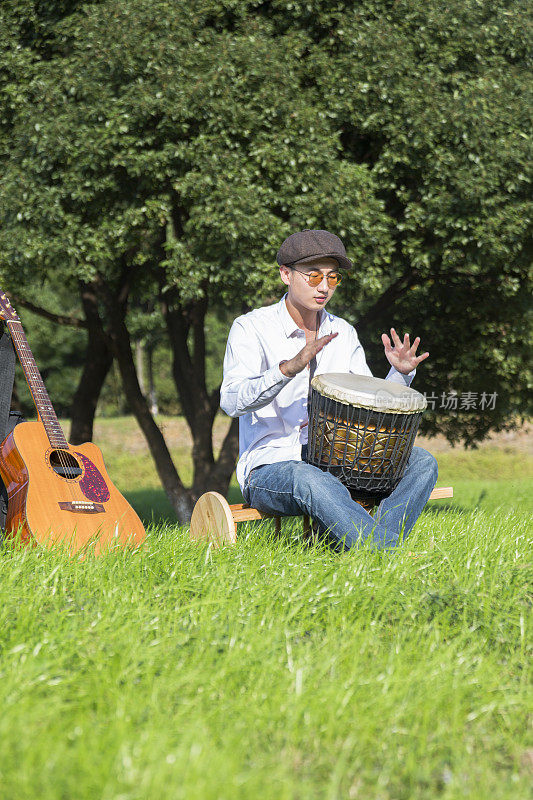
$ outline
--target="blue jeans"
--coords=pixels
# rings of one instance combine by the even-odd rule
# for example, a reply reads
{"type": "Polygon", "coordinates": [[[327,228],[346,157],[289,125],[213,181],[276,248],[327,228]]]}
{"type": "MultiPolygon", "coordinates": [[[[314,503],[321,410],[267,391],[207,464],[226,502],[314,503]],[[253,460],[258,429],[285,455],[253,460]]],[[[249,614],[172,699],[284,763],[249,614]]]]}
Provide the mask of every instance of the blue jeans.
{"type": "Polygon", "coordinates": [[[246,480],[243,495],[248,504],[264,512],[284,516],[307,514],[314,520],[320,533],[338,547],[349,549],[362,540],[368,540],[380,548],[389,548],[398,544],[401,534],[408,535],[423,509],[436,482],[438,471],[436,459],[424,449],[414,446],[404,474],[393,492],[380,503],[373,517],[358,503],[352,499],[349,491],[337,477],[303,461],[286,461],[260,466],[252,470],[246,480]]]}

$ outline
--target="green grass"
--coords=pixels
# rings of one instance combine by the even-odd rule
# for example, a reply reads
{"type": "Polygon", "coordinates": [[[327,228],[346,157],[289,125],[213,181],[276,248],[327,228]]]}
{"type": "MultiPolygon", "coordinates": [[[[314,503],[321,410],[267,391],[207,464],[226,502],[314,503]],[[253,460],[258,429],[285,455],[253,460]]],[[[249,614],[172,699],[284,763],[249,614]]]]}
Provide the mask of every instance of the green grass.
{"type": "MultiPolygon", "coordinates": [[[[428,506],[408,540],[392,553],[377,553],[366,547],[338,556],[320,546],[304,546],[298,520],[284,520],[281,537],[275,536],[270,522],[242,526],[237,546],[216,551],[188,542],[187,529],[171,524],[152,526],[142,551],[68,560],[61,551],[21,550],[9,545],[3,552],[0,591],[0,737],[0,797],[8,799],[218,800],[240,798],[301,798],[407,800],[414,798],[524,798],[529,796],[533,755],[531,728],[531,543],[530,463],[520,456],[520,480],[513,478],[517,463],[513,453],[493,454],[481,470],[481,451],[466,458],[453,452],[440,457],[441,485],[454,484],[454,501],[428,506]]],[[[135,470],[115,451],[105,455],[114,481],[149,513],[150,503],[162,496],[139,467],[135,470]]]]}

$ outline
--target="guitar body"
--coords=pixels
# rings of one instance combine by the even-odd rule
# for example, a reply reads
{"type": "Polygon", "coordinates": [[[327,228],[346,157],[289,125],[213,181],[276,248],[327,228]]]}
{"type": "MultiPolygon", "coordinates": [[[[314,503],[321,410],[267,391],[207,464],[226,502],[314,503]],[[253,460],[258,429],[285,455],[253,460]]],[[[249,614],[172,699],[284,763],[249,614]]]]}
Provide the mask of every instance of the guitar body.
{"type": "Polygon", "coordinates": [[[145,540],[145,530],[139,517],[109,479],[99,448],[90,442],[78,446],[52,447],[42,421],[19,423],[0,445],[0,472],[8,493],[8,511],[6,523],[6,535],[14,535],[20,530],[21,540],[27,544],[39,544],[50,547],[61,541],[73,554],[93,541],[95,555],[117,545],[135,547],[145,540]]]}

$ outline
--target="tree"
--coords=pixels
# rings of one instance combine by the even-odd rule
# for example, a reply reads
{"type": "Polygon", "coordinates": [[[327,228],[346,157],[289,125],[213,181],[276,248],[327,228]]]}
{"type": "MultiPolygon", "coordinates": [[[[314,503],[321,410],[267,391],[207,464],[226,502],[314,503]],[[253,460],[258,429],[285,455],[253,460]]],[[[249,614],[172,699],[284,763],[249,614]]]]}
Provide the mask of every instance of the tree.
{"type": "Polygon", "coordinates": [[[435,411],[424,415],[423,428],[430,432],[442,431],[452,441],[473,442],[531,412],[531,223],[530,28],[525,2],[488,3],[453,0],[447,4],[367,0],[354,6],[315,2],[311,19],[308,3],[293,2],[275,19],[278,31],[286,26],[289,13],[292,27],[311,27],[311,44],[302,79],[315,86],[340,135],[345,159],[368,168],[377,186],[376,197],[382,200],[393,243],[389,264],[379,273],[366,269],[372,253],[363,258],[364,269],[345,298],[343,313],[355,323],[376,367],[382,360],[379,333],[392,324],[420,334],[431,356],[417,375],[416,387],[438,400],[435,411]],[[442,396],[476,397],[477,405],[454,412],[440,410],[442,396]],[[483,395],[498,395],[494,409],[481,401],[483,395]]]}
{"type": "MultiPolygon", "coordinates": [[[[112,356],[95,300],[94,287],[82,280],[69,280],[71,274],[55,269],[40,270],[42,275],[36,286],[37,275],[30,269],[25,283],[25,275],[19,271],[19,258],[10,264],[8,247],[4,261],[8,284],[13,291],[16,304],[21,308],[27,308],[39,317],[65,327],[62,337],[72,341],[71,328],[87,333],[87,344],[84,362],[71,406],[72,423],[70,441],[75,444],[92,440],[94,415],[100,392],[111,364],[112,356]],[[70,308],[74,305],[74,312],[67,315],[64,311],[65,301],[70,308]],[[54,310],[58,297],[63,313],[54,310]],[[64,293],[70,282],[71,293],[64,293]],[[77,294],[79,309],[73,299],[77,294]]],[[[12,145],[16,135],[17,111],[31,100],[31,85],[43,62],[48,62],[55,54],[55,25],[83,4],[74,0],[62,3],[50,2],[33,3],[29,0],[14,0],[0,7],[0,160],[3,164],[10,159],[12,145]]],[[[49,386],[59,412],[61,412],[63,398],[49,386]]],[[[63,389],[68,359],[63,361],[59,383],[63,389]]],[[[10,216],[9,197],[8,192],[3,219],[6,223],[10,216]]],[[[36,343],[41,363],[43,355],[37,339],[36,343]]],[[[6,226],[5,231],[8,241],[12,229],[6,226]]],[[[17,220],[19,227],[23,221],[22,214],[17,220]]],[[[55,346],[61,351],[61,344],[56,340],[55,346]]],[[[37,121],[34,130],[40,129],[37,121]]],[[[28,200],[23,194],[22,201],[28,200]]]]}
{"type": "MultiPolygon", "coordinates": [[[[339,146],[324,114],[316,117],[314,92],[294,92],[298,50],[305,46],[301,36],[272,37],[255,22],[255,32],[217,32],[209,14],[184,5],[178,18],[168,2],[137,2],[99,4],[56,23],[53,49],[61,55],[39,63],[24,102],[16,111],[14,149],[10,153],[3,198],[9,230],[17,229],[17,240],[5,241],[4,260],[21,273],[59,269],[67,281],[80,280],[95,286],[130,405],[147,439],[163,483],[180,519],[187,518],[194,496],[208,487],[226,490],[237,455],[237,425],[233,421],[216,462],[212,446],[212,423],[218,407],[218,390],[208,393],[205,380],[205,317],[210,304],[240,303],[244,309],[274,290],[276,273],[272,269],[272,251],[290,228],[291,200],[307,190],[320,174],[324,183],[333,170],[348,188],[348,195],[332,205],[332,219],[337,207],[348,206],[367,181],[364,170],[338,161],[339,146]],[[159,299],[173,355],[173,372],[183,411],[193,434],[194,481],[191,493],[183,487],[164,441],[138,385],[127,322],[128,301],[133,291],[136,297],[153,291],[159,299]]],[[[370,199],[363,223],[379,222],[380,204],[370,199]]]]}

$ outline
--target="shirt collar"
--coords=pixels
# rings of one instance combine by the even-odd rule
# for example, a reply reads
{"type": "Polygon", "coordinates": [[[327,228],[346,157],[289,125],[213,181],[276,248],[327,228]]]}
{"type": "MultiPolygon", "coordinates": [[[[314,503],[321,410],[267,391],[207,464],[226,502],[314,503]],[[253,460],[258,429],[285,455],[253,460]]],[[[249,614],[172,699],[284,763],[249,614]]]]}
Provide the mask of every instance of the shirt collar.
{"type": "MultiPolygon", "coordinates": [[[[299,330],[301,330],[295,322],[288,311],[286,304],[286,300],[287,294],[285,294],[278,305],[278,311],[283,329],[286,336],[289,337],[299,330]]],[[[320,337],[332,332],[332,322],[333,316],[325,308],[320,311],[321,316],[318,334],[320,337]]]]}

